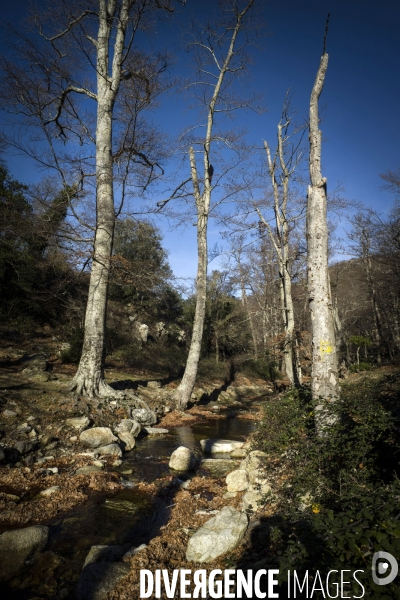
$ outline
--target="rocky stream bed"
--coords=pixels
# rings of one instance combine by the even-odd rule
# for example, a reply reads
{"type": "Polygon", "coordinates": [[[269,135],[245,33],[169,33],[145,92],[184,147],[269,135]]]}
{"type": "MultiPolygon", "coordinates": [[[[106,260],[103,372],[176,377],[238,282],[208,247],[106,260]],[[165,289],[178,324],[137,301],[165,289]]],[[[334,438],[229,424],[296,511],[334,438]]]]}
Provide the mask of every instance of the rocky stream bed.
{"type": "Polygon", "coordinates": [[[3,362],[0,374],[1,439],[0,448],[0,596],[9,599],[70,599],[89,600],[137,598],[140,569],[216,568],[249,560],[253,564],[266,559],[263,553],[254,551],[255,513],[271,489],[261,469],[265,457],[251,450],[250,439],[261,403],[273,392],[264,386],[241,381],[231,385],[215,382],[194,392],[192,409],[184,413],[175,411],[171,399],[174,385],[151,381],[138,382],[120,378],[114,383],[116,398],[105,401],[90,401],[70,395],[65,391],[68,373],[50,369],[45,355],[27,355],[3,362]],[[230,441],[230,447],[215,443],[215,439],[230,441]]]}

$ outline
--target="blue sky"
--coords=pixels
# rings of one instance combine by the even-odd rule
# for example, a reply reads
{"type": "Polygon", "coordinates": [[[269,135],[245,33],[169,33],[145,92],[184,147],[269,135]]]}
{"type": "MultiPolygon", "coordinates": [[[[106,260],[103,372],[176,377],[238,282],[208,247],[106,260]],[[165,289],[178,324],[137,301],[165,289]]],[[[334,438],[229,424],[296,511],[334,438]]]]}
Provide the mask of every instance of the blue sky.
{"type": "MultiPolygon", "coordinates": [[[[297,110],[298,118],[307,117],[310,94],[319,62],[327,12],[331,14],[327,48],[329,59],[329,65],[321,101],[324,107],[322,128],[324,139],[321,167],[331,189],[341,182],[345,189],[344,194],[348,199],[355,199],[385,213],[393,202],[392,196],[381,189],[383,183],[378,174],[390,169],[395,171],[400,165],[400,112],[398,108],[400,95],[400,73],[399,60],[400,2],[392,0],[382,0],[379,4],[371,0],[269,0],[261,2],[269,35],[263,42],[264,50],[253,53],[254,63],[251,68],[252,82],[255,90],[264,93],[267,111],[262,116],[244,111],[235,121],[248,130],[248,139],[260,146],[264,138],[274,143],[283,100],[287,89],[291,87],[293,108],[297,110]]],[[[171,231],[166,220],[161,218],[157,223],[164,231],[164,243],[169,252],[170,263],[177,276],[188,277],[195,275],[196,263],[195,228],[190,225],[185,229],[171,231]]],[[[157,34],[152,42],[154,46],[174,48],[176,55],[175,69],[179,75],[187,72],[188,53],[178,50],[179,26],[193,13],[200,19],[211,14],[216,3],[209,0],[187,0],[187,4],[179,16],[165,25],[159,24],[157,34]]],[[[176,135],[184,122],[196,122],[196,114],[187,113],[183,98],[175,94],[166,98],[156,118],[170,136],[176,135]]],[[[25,160],[12,158],[7,162],[15,178],[28,183],[37,177],[33,168],[25,160]]],[[[3,18],[16,24],[23,14],[26,1],[3,9],[3,18]]],[[[218,225],[210,221],[209,241],[210,247],[220,240],[218,225]]]]}

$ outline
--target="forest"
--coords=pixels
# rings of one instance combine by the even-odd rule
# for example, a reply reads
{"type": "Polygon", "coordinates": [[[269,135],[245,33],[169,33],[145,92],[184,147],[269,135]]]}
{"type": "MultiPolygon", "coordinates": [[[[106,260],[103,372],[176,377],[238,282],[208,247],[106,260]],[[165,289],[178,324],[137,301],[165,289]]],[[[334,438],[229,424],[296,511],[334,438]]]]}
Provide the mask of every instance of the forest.
{"type": "MultiPolygon", "coordinates": [[[[328,181],[324,128],[330,109],[324,105],[339,22],[327,13],[320,22],[305,103],[299,105],[290,84],[263,132],[260,125],[267,106],[253,67],[266,56],[268,3],[263,0],[227,0],[205,4],[204,15],[192,0],[59,0],[39,3],[6,27],[7,45],[0,55],[0,587],[5,598],[112,600],[138,597],[141,570],[206,568],[207,576],[214,570],[264,569],[277,571],[279,596],[262,596],[250,586],[245,597],[296,597],[290,572],[298,573],[307,586],[297,590],[299,597],[399,598],[396,560],[400,551],[399,500],[400,410],[400,171],[392,162],[376,173],[387,208],[347,196],[344,184],[328,181]],[[190,263],[191,277],[172,269],[168,247],[190,263]],[[222,546],[202,538],[207,527],[224,540],[222,546]],[[343,583],[343,571],[360,575],[343,583]],[[164,49],[170,34],[180,39],[164,49]],[[178,106],[178,124],[169,109],[178,106]],[[229,546],[233,529],[242,531],[229,546]]],[[[237,597],[222,587],[210,597],[237,597]]]]}

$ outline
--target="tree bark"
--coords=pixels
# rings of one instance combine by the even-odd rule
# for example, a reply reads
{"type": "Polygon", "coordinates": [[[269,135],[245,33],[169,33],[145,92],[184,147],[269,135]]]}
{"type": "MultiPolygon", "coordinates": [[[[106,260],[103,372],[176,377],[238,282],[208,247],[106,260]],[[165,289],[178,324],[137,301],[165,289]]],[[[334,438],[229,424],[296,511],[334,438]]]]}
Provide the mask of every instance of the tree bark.
{"type": "Polygon", "coordinates": [[[123,0],[114,47],[111,76],[109,73],[109,47],[113,24],[104,1],[100,2],[98,39],[97,40],[97,114],[96,137],[96,226],[92,265],[85,318],[84,339],[82,353],[77,372],[70,385],[71,391],[91,397],[115,396],[119,394],[104,382],[104,345],[108,288],[115,220],[113,180],[112,127],[113,108],[120,84],[122,55],[129,16],[129,11],[132,1],[123,0]]]}
{"type": "Polygon", "coordinates": [[[327,193],[326,179],[321,176],[321,151],[322,133],[319,129],[318,102],[323,86],[328,64],[328,56],[325,52],[321,58],[319,67],[311,95],[310,106],[309,140],[310,144],[310,160],[309,164],[311,184],[308,189],[307,224],[307,235],[308,255],[307,262],[309,306],[311,319],[312,339],[312,381],[311,386],[313,399],[315,404],[315,417],[317,429],[321,435],[331,422],[326,411],[327,402],[333,402],[339,397],[339,391],[334,321],[330,291],[328,267],[327,193]]]}

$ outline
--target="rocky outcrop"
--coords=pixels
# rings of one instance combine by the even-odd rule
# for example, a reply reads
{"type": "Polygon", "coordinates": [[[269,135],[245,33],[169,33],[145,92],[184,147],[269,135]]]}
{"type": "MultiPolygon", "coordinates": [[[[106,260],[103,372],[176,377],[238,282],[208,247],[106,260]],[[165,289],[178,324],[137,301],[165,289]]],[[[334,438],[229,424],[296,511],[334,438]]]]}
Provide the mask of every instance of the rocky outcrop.
{"type": "Polygon", "coordinates": [[[131,412],[131,417],[139,423],[146,426],[151,426],[157,423],[157,418],[155,412],[147,408],[134,408],[131,412]]]}
{"type": "Polygon", "coordinates": [[[186,560],[201,563],[207,563],[212,561],[223,554],[234,549],[242,539],[247,528],[248,522],[246,514],[240,512],[232,507],[225,507],[214,517],[208,521],[190,538],[186,553],[186,560]]]}
{"type": "Polygon", "coordinates": [[[26,561],[34,555],[38,551],[42,550],[46,544],[48,539],[49,531],[48,527],[36,525],[27,528],[8,531],[0,535],[0,581],[7,581],[15,577],[24,566],[26,561]]]}

